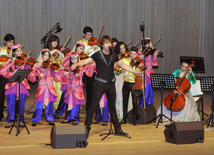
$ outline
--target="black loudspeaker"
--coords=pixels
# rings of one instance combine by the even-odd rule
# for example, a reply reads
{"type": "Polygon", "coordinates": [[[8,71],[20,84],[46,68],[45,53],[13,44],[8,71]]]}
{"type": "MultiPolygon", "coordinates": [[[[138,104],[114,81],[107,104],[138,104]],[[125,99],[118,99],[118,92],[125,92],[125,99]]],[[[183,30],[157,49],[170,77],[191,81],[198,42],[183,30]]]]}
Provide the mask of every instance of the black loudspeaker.
{"type": "Polygon", "coordinates": [[[166,142],[168,142],[176,144],[184,144],[200,142],[201,144],[204,140],[204,131],[203,124],[200,120],[200,122],[191,122],[177,123],[173,123],[165,127],[167,128],[164,130],[164,134],[165,136],[166,142]]]}
{"type": "Polygon", "coordinates": [[[50,134],[51,144],[52,147],[56,149],[59,148],[71,148],[82,147],[86,147],[87,145],[87,136],[86,127],[84,126],[79,125],[77,126],[53,126],[50,134]]]}
{"type": "MultiPolygon", "coordinates": [[[[152,122],[153,122],[153,121],[156,117],[156,110],[153,104],[149,105],[147,105],[145,110],[143,106],[139,106],[138,109],[138,115],[139,117],[137,119],[137,124],[148,124],[152,122]]],[[[133,124],[133,110],[130,110],[127,115],[128,122],[131,124],[133,124]]]]}

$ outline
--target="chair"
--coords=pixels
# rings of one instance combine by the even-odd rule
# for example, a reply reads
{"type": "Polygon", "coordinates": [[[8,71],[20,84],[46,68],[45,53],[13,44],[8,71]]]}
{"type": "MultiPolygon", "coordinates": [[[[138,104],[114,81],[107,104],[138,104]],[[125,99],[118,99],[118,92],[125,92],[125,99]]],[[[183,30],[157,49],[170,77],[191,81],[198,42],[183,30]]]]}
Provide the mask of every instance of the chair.
{"type": "Polygon", "coordinates": [[[203,92],[201,91],[200,80],[196,80],[196,84],[192,84],[191,87],[191,89],[190,90],[195,102],[198,102],[198,111],[200,116],[200,112],[202,112],[202,119],[200,120],[204,120],[204,116],[205,112],[204,114],[203,99],[203,92]]]}

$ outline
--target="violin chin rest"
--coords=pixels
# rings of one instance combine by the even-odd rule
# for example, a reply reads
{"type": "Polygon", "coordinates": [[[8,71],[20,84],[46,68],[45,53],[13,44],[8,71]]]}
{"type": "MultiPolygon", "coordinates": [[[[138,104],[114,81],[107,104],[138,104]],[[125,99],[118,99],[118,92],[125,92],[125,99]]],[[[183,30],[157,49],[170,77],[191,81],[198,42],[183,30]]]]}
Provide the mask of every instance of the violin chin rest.
{"type": "Polygon", "coordinates": [[[141,89],[132,89],[132,92],[134,95],[141,96],[143,95],[143,90],[141,89]]]}

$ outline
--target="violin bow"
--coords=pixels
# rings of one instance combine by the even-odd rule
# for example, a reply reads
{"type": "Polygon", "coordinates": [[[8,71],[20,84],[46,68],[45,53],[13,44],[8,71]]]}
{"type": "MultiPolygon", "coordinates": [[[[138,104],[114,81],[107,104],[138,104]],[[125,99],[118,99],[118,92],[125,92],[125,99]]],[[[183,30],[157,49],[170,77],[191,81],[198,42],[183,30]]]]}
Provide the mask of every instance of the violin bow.
{"type": "MultiPolygon", "coordinates": [[[[161,38],[160,36],[152,46],[153,48],[158,44],[161,39],[161,38]]],[[[145,53],[145,55],[149,52],[147,51],[146,53],[144,52],[150,47],[148,47],[142,52],[144,53],[145,53]]]]}
{"type": "Polygon", "coordinates": [[[132,46],[137,46],[139,44],[140,38],[139,40],[132,46]]]}
{"type": "Polygon", "coordinates": [[[158,44],[161,39],[161,38],[160,36],[152,46],[154,47],[158,44]]]}
{"type": "Polygon", "coordinates": [[[99,34],[98,39],[99,40],[101,35],[104,28],[104,22],[101,29],[101,30],[99,34]]]}
{"type": "Polygon", "coordinates": [[[24,42],[21,46],[22,50],[25,44],[24,42]]]}
{"type": "Polygon", "coordinates": [[[72,36],[71,34],[69,37],[62,48],[61,49],[61,53],[62,51],[65,47],[66,47],[72,36]]]}
{"type": "Polygon", "coordinates": [[[23,70],[25,65],[27,61],[27,60],[30,55],[32,50],[30,50],[27,57],[26,58],[24,63],[22,67],[23,70]]]}
{"type": "Polygon", "coordinates": [[[131,40],[125,45],[128,46],[133,42],[131,40]]]}
{"type": "MultiPolygon", "coordinates": [[[[52,62],[50,62],[50,63],[44,74],[46,73],[52,64],[57,58],[59,55],[58,53],[52,62]]],[[[69,37],[62,48],[61,49],[61,53],[62,51],[68,43],[70,40],[72,36],[71,34],[69,37]]]]}

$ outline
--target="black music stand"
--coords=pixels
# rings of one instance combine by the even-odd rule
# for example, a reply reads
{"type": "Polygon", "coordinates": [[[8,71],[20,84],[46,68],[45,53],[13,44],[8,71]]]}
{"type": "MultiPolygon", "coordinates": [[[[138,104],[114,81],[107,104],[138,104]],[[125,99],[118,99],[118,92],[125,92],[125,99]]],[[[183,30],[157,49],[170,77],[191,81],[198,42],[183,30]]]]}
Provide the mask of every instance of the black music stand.
{"type": "Polygon", "coordinates": [[[194,73],[205,73],[204,61],[203,57],[198,57],[184,56],[180,56],[180,63],[184,62],[182,61],[189,62],[191,64],[194,60],[194,67],[192,69],[194,73]]]}
{"type": "Polygon", "coordinates": [[[209,118],[207,122],[207,127],[211,126],[212,127],[213,127],[213,120],[214,122],[213,118],[214,114],[213,116],[214,108],[213,110],[214,106],[214,77],[201,77],[201,91],[204,92],[211,92],[212,96],[212,103],[211,107],[212,109],[212,113],[211,113],[209,118]],[[211,125],[210,124],[211,122],[211,125]]]}
{"type": "Polygon", "coordinates": [[[172,119],[172,106],[174,101],[173,100],[170,107],[171,111],[171,118],[168,117],[163,114],[163,90],[166,89],[176,89],[175,84],[174,75],[172,74],[150,74],[152,87],[154,89],[161,89],[161,114],[159,114],[156,118],[156,120],[159,116],[159,120],[158,120],[156,128],[158,128],[158,126],[161,121],[162,124],[162,117],[164,117],[170,120],[172,122],[170,123],[175,122],[172,119]]]}
{"type": "Polygon", "coordinates": [[[22,129],[20,130],[19,131],[20,125],[20,116],[23,122],[24,126],[26,129],[29,135],[30,133],[25,123],[24,119],[20,113],[20,85],[23,80],[29,75],[32,70],[33,69],[27,69],[25,70],[16,70],[12,76],[8,81],[9,82],[18,82],[19,91],[18,98],[18,112],[15,117],[15,121],[14,119],[13,122],[11,129],[10,128],[9,134],[10,134],[12,130],[15,125],[16,119],[18,116],[17,129],[16,136],[18,136],[18,135],[22,129]]]}

